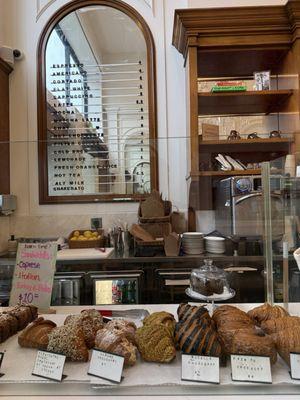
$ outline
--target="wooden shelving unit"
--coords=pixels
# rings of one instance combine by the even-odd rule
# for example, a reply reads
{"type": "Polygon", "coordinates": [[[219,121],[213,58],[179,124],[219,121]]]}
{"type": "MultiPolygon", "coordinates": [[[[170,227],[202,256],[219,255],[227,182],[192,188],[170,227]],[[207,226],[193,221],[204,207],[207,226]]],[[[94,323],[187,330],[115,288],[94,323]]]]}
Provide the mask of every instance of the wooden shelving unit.
{"type": "Polygon", "coordinates": [[[292,95],[293,91],[291,90],[270,90],[266,91],[255,91],[235,92],[215,93],[198,92],[198,111],[199,115],[238,115],[263,114],[267,115],[274,112],[278,112],[286,100],[292,95]]]}
{"type": "MultiPolygon", "coordinates": [[[[225,140],[209,141],[202,141],[199,135],[199,116],[203,117],[266,116],[277,113],[276,129],[280,129],[280,115],[284,115],[285,124],[290,114],[299,119],[299,101],[297,91],[300,66],[298,61],[300,50],[300,30],[296,29],[300,22],[300,2],[296,0],[288,0],[287,4],[279,6],[266,6],[175,10],[173,44],[184,57],[188,83],[187,100],[189,107],[188,130],[190,154],[189,164],[191,181],[189,185],[189,229],[194,230],[196,226],[196,210],[213,210],[213,188],[216,182],[225,176],[240,175],[258,175],[262,172],[258,169],[242,171],[215,171],[215,157],[217,153],[228,154],[244,163],[255,164],[275,159],[300,150],[300,135],[278,138],[229,141],[225,140]],[[297,82],[288,86],[278,85],[279,90],[214,93],[210,92],[199,92],[198,87],[199,80],[242,80],[253,75],[254,72],[270,70],[272,76],[294,76],[297,82]]],[[[262,126],[262,132],[256,129],[259,136],[265,130],[262,126]]],[[[294,128],[292,124],[282,131],[294,128]]],[[[266,129],[273,124],[266,124],[266,129]]],[[[289,81],[284,79],[285,84],[289,81]]]]}

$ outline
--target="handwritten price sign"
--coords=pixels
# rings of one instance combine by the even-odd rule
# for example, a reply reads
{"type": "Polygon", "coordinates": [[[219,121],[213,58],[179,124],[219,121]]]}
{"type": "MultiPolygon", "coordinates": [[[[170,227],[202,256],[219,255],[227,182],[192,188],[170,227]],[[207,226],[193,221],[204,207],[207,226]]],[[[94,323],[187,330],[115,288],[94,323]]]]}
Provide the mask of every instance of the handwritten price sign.
{"type": "Polygon", "coordinates": [[[25,243],[20,245],[19,243],[10,299],[10,305],[12,306],[21,302],[35,305],[40,308],[47,308],[50,306],[52,289],[56,262],[57,245],[54,243],[25,243]]]}

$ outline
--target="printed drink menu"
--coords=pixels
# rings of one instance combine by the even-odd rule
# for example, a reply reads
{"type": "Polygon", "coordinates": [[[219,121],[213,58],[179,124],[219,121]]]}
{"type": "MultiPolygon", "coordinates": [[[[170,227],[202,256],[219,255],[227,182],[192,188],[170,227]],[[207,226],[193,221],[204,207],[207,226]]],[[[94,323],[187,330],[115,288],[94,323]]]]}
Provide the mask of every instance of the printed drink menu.
{"type": "Polygon", "coordinates": [[[10,297],[10,307],[20,303],[32,304],[40,308],[48,309],[50,305],[56,261],[57,247],[57,243],[19,243],[18,250],[10,297]]]}

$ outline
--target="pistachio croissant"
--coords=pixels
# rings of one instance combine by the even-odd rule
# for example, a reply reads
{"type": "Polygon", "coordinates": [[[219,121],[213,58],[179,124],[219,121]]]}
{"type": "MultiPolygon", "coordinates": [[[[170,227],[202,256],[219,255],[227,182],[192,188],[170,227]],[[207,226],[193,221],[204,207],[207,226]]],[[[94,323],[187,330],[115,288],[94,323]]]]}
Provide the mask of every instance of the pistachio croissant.
{"type": "Polygon", "coordinates": [[[162,324],[166,326],[170,331],[172,335],[174,334],[175,326],[176,322],[174,316],[170,313],[163,311],[159,312],[155,312],[150,315],[143,320],[143,324],[145,325],[162,324]]]}
{"type": "Polygon", "coordinates": [[[146,361],[164,363],[170,362],[176,357],[176,352],[173,338],[168,327],[161,323],[156,324],[147,324],[142,327],[137,329],[136,335],[137,345],[142,357],[146,361]]]}

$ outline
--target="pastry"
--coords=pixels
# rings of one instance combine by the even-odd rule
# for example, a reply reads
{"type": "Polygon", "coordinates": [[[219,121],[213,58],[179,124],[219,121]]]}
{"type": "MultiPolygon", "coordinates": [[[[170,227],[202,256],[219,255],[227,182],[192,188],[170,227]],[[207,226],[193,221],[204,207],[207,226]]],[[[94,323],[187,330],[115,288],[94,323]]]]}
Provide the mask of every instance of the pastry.
{"type": "Polygon", "coordinates": [[[261,328],[265,333],[270,334],[278,332],[282,330],[287,331],[294,330],[292,329],[300,327],[300,317],[294,316],[285,316],[285,317],[269,320],[266,321],[261,323],[261,328]]]}
{"type": "Polygon", "coordinates": [[[126,338],[120,329],[109,329],[105,328],[98,331],[95,340],[95,348],[107,352],[113,353],[124,357],[124,364],[130,366],[134,365],[136,361],[136,352],[137,348],[126,338]]]}
{"type": "Polygon", "coordinates": [[[35,306],[27,305],[22,304],[14,307],[8,311],[0,313],[0,343],[4,341],[14,334],[19,330],[23,329],[31,322],[37,317],[37,309],[35,306]]]}
{"type": "Polygon", "coordinates": [[[241,330],[245,333],[250,334],[256,334],[255,325],[251,318],[244,312],[236,307],[227,305],[224,305],[217,308],[214,312],[212,317],[215,322],[217,327],[217,331],[221,342],[222,342],[225,354],[231,354],[233,339],[237,332],[241,330]]]}
{"type": "Polygon", "coordinates": [[[94,347],[96,334],[98,330],[103,328],[104,326],[103,320],[101,315],[97,311],[97,316],[90,312],[85,311],[78,315],[71,315],[66,318],[63,325],[72,324],[81,329],[84,335],[86,345],[89,349],[94,347]]]}
{"type": "Polygon", "coordinates": [[[86,362],[89,358],[89,354],[87,346],[86,346],[84,334],[81,328],[75,324],[69,324],[57,327],[52,330],[49,335],[49,342],[46,350],[57,353],[64,354],[68,360],[73,361],[81,361],[86,362]]]}
{"type": "Polygon", "coordinates": [[[48,335],[56,326],[56,324],[49,320],[45,320],[42,316],[33,322],[22,331],[18,338],[18,342],[21,347],[37,348],[39,349],[46,350],[49,342],[48,335]]]}
{"type": "Polygon", "coordinates": [[[164,363],[170,362],[175,358],[176,354],[173,338],[168,327],[161,323],[155,324],[148,324],[141,327],[137,329],[136,334],[137,345],[142,357],[146,361],[164,363]]]}
{"type": "Polygon", "coordinates": [[[212,321],[206,308],[202,306],[203,307],[190,306],[185,304],[179,306],[178,311],[179,322],[176,324],[175,331],[175,341],[178,348],[185,353],[220,357],[222,353],[222,347],[212,321]]]}
{"type": "Polygon", "coordinates": [[[238,330],[233,337],[232,342],[232,346],[230,350],[230,354],[253,355],[269,357],[272,364],[275,364],[277,359],[277,354],[274,341],[269,335],[261,336],[254,332],[250,332],[246,330],[238,330]]]}
{"type": "Polygon", "coordinates": [[[107,323],[105,328],[111,330],[115,330],[119,331],[125,336],[128,341],[135,345],[136,344],[136,340],[135,335],[137,327],[136,326],[133,322],[121,319],[115,319],[107,323]]]}
{"type": "Polygon", "coordinates": [[[12,310],[8,311],[8,314],[11,315],[17,319],[18,323],[18,330],[21,330],[25,328],[33,319],[33,318],[30,307],[29,306],[25,306],[21,305],[13,308],[12,310]]]}
{"type": "Polygon", "coordinates": [[[174,334],[175,326],[176,322],[174,316],[170,313],[163,311],[159,312],[155,312],[150,315],[143,320],[143,324],[145,325],[154,324],[162,324],[166,326],[170,331],[172,335],[174,334]]]}
{"type": "Polygon", "coordinates": [[[103,318],[101,314],[98,310],[94,309],[87,309],[89,310],[85,310],[81,311],[81,315],[86,316],[92,317],[94,329],[97,331],[100,329],[102,329],[104,326],[103,318]]]}
{"type": "Polygon", "coordinates": [[[279,354],[285,361],[290,366],[290,352],[300,353],[300,325],[292,329],[286,330],[282,330],[273,335],[272,336],[275,342],[277,350],[279,354]]]}
{"type": "Polygon", "coordinates": [[[287,316],[289,315],[287,311],[282,307],[277,305],[273,306],[267,303],[266,303],[261,306],[255,308],[249,311],[248,314],[254,321],[257,325],[259,325],[263,322],[269,320],[275,319],[287,316]]]}
{"type": "Polygon", "coordinates": [[[195,318],[206,318],[210,320],[210,317],[208,312],[206,308],[204,307],[191,306],[188,304],[180,304],[177,310],[178,318],[179,320],[184,321],[192,317],[195,318]]]}
{"type": "Polygon", "coordinates": [[[15,334],[18,330],[18,320],[13,316],[9,314],[5,313],[0,313],[0,343],[4,341],[11,336],[15,334]]]}

